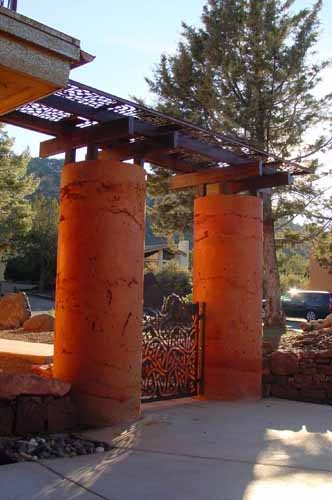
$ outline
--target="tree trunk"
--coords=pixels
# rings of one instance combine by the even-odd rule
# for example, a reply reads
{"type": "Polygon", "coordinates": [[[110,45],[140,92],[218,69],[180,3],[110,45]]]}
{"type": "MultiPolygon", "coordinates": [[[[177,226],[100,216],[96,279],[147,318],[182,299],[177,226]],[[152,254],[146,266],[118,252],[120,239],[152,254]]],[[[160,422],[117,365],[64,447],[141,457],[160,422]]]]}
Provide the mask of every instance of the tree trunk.
{"type": "Polygon", "coordinates": [[[281,309],[280,294],[280,281],[277,263],[275,239],[275,235],[274,220],[272,214],[272,207],[271,192],[265,192],[262,196],[263,200],[264,214],[264,244],[263,248],[264,266],[264,287],[266,303],[266,309],[265,326],[285,326],[285,317],[281,309]]]}

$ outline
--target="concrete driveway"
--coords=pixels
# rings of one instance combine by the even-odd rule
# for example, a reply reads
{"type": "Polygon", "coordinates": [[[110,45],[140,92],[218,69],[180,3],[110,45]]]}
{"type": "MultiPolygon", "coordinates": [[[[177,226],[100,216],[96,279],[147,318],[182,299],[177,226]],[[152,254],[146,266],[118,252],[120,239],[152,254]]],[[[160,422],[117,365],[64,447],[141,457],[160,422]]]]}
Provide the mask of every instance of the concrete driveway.
{"type": "Polygon", "coordinates": [[[330,407],[272,399],[253,403],[228,403],[181,400],[144,406],[142,420],[126,427],[100,430],[87,434],[113,443],[114,449],[106,454],[67,459],[4,466],[0,468],[1,500],[45,499],[50,500],[75,499],[90,500],[98,498],[110,500],[224,500],[291,500],[298,497],[302,500],[311,500],[316,497],[320,500],[331,500],[332,494],[332,411],[330,407]]]}

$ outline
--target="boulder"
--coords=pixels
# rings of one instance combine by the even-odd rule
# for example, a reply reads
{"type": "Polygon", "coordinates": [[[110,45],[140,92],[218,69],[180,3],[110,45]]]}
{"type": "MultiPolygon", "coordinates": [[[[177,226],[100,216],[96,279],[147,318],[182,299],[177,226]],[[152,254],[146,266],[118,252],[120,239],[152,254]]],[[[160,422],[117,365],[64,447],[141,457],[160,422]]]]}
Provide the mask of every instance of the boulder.
{"type": "Polygon", "coordinates": [[[22,326],[25,321],[31,317],[31,310],[28,298],[25,293],[13,293],[7,295],[0,299],[0,330],[12,329],[16,329],[22,326]]]}
{"type": "Polygon", "coordinates": [[[46,314],[39,314],[32,317],[28,319],[23,323],[23,327],[24,331],[29,332],[47,332],[54,331],[54,318],[52,315],[44,313],[46,314]]]}
{"type": "Polygon", "coordinates": [[[272,353],[271,358],[271,372],[276,375],[293,375],[298,372],[299,364],[299,360],[298,356],[294,353],[290,352],[285,352],[277,351],[272,353]]]}
{"type": "Polygon", "coordinates": [[[309,322],[305,322],[301,323],[301,327],[303,331],[318,331],[327,328],[331,328],[332,326],[332,314],[328,315],[326,318],[322,320],[314,320],[309,322]]]}
{"type": "Polygon", "coordinates": [[[68,383],[52,378],[39,377],[39,376],[29,373],[24,374],[0,372],[0,399],[11,399],[21,395],[42,396],[63,396],[69,392],[71,387],[68,383]]]}
{"type": "Polygon", "coordinates": [[[33,365],[30,372],[41,377],[48,378],[53,378],[53,365],[51,364],[47,364],[43,365],[33,365]]]}

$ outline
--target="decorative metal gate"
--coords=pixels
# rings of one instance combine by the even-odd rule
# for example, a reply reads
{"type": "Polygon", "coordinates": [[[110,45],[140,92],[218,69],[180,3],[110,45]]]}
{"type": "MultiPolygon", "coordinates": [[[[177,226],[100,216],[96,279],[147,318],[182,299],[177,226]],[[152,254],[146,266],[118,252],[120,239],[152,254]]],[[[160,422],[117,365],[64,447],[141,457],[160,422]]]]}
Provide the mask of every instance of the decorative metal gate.
{"type": "Polygon", "coordinates": [[[197,394],[200,390],[203,375],[202,370],[203,320],[202,308],[197,304],[188,304],[176,295],[172,295],[165,299],[161,312],[153,314],[145,314],[143,322],[143,349],[142,372],[142,402],[192,396],[197,394]]]}

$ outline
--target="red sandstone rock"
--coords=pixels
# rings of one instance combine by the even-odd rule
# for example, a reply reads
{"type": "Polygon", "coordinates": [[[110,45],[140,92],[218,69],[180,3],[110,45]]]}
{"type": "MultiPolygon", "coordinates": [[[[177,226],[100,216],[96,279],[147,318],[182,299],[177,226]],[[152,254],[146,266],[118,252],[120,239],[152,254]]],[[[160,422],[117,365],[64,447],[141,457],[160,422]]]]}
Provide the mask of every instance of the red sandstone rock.
{"type": "Polygon", "coordinates": [[[54,317],[49,314],[39,314],[28,319],[24,322],[23,327],[24,331],[31,332],[45,332],[54,331],[54,317]]]}
{"type": "Polygon", "coordinates": [[[332,349],[326,349],[328,350],[323,350],[319,352],[315,353],[315,359],[321,359],[328,358],[332,359],[332,349]]]}
{"type": "Polygon", "coordinates": [[[11,402],[5,401],[0,401],[0,436],[6,436],[11,434],[13,430],[14,420],[14,410],[13,410],[11,402]]]}
{"type": "Polygon", "coordinates": [[[274,350],[273,346],[272,346],[271,342],[265,341],[263,341],[262,345],[263,355],[267,354],[271,354],[274,350]]]}
{"type": "Polygon", "coordinates": [[[30,372],[41,377],[48,378],[53,378],[53,365],[51,364],[48,364],[44,365],[33,365],[30,372]]]}
{"type": "Polygon", "coordinates": [[[77,425],[77,416],[76,409],[69,395],[62,398],[51,398],[48,402],[48,419],[47,428],[48,432],[62,432],[74,429],[77,425]]]}
{"type": "Polygon", "coordinates": [[[270,366],[270,356],[268,355],[264,355],[263,358],[263,362],[262,366],[263,370],[262,374],[265,375],[269,375],[271,373],[270,366]]]}
{"type": "Polygon", "coordinates": [[[322,387],[314,385],[310,385],[312,386],[307,386],[301,387],[301,398],[308,401],[320,402],[326,400],[327,396],[327,391],[322,387]]]}
{"type": "Polygon", "coordinates": [[[47,404],[43,401],[41,397],[22,397],[17,399],[17,406],[14,432],[16,435],[20,435],[30,433],[39,433],[46,430],[47,418],[47,404]]]}
{"type": "Polygon", "coordinates": [[[306,385],[313,383],[313,375],[310,375],[302,373],[299,373],[294,376],[294,380],[295,384],[299,386],[307,384],[306,385]]]}
{"type": "Polygon", "coordinates": [[[31,317],[31,310],[29,302],[27,297],[25,293],[12,293],[14,294],[9,294],[4,297],[0,299],[0,330],[13,329],[19,328],[25,321],[31,317]]]}
{"type": "Polygon", "coordinates": [[[71,387],[70,384],[64,382],[56,379],[46,378],[40,377],[36,375],[28,373],[28,374],[9,373],[1,372],[0,375],[0,399],[10,399],[22,395],[31,395],[40,396],[44,395],[63,396],[68,393],[71,387]]]}
{"type": "Polygon", "coordinates": [[[281,352],[277,351],[272,353],[271,358],[271,370],[273,374],[278,375],[293,375],[298,372],[299,362],[298,356],[294,353],[290,352],[281,352]]]}
{"type": "Polygon", "coordinates": [[[275,397],[278,397],[283,399],[298,400],[299,398],[299,392],[297,388],[293,386],[287,385],[277,384],[273,384],[271,387],[271,395],[275,397]]]}

